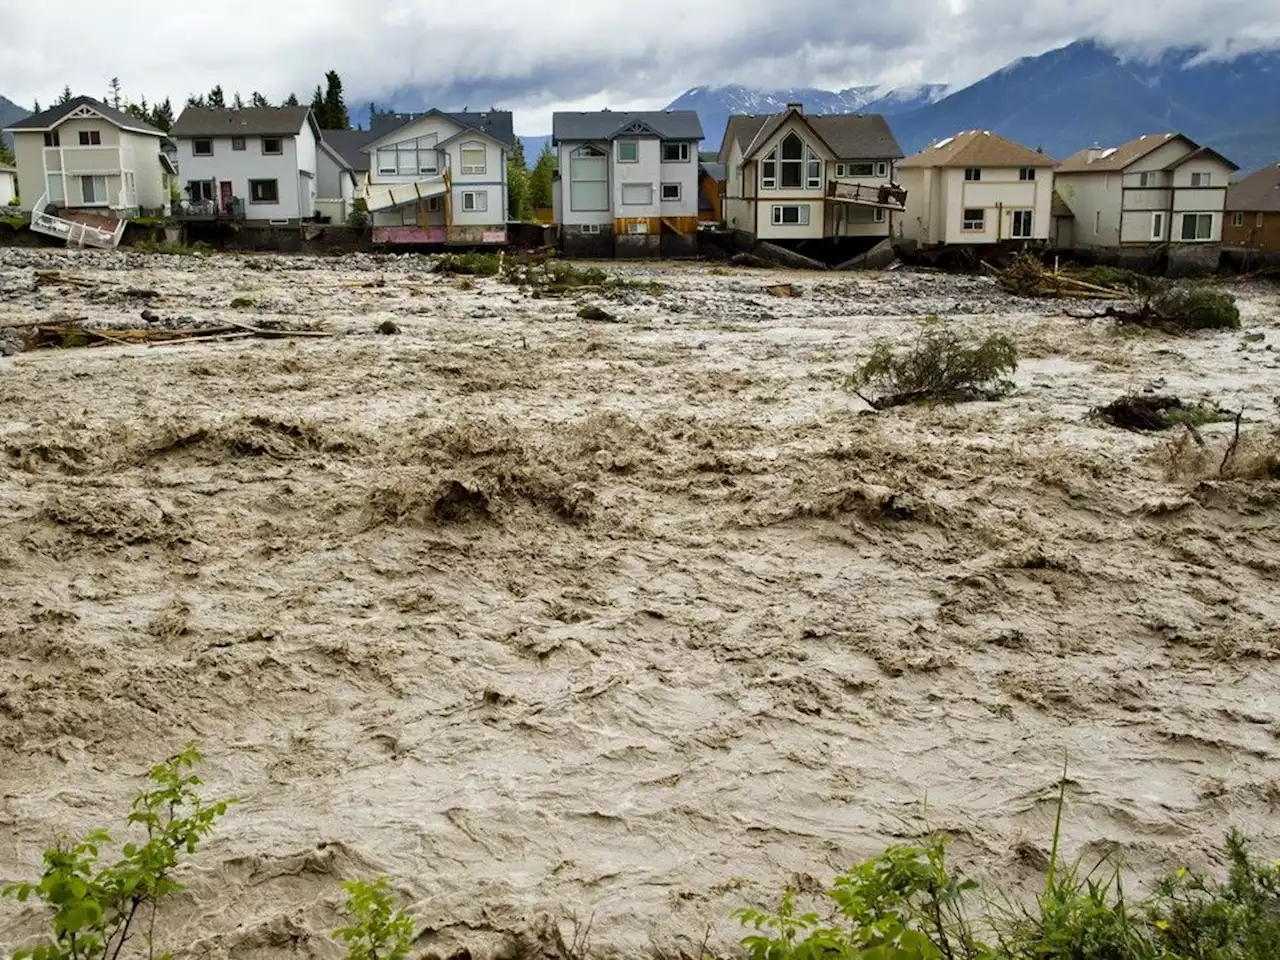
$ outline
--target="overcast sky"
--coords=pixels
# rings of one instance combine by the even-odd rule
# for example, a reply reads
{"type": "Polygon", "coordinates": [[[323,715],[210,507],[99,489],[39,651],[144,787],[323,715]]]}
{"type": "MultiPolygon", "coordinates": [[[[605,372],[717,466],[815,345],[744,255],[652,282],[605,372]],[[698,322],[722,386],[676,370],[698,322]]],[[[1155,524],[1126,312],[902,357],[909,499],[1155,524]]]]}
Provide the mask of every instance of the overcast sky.
{"type": "Polygon", "coordinates": [[[514,110],[517,133],[547,133],[553,109],[661,107],[691,85],[741,82],[753,87],[899,85],[936,80],[965,85],[1020,56],[1034,55],[1086,35],[1143,49],[1190,43],[1276,45],[1280,40],[1280,0],[681,0],[554,0],[519,4],[504,0],[222,0],[178,5],[169,0],[0,0],[7,50],[0,76],[0,94],[28,107],[36,98],[46,107],[67,83],[77,92],[102,98],[111,75],[119,75],[127,96],[172,97],[177,109],[188,93],[222,83],[227,93],[259,90],[274,100],[312,90],[330,65],[343,75],[349,106],[375,99],[386,106],[400,90],[415,88],[443,108],[498,106],[514,110]]]}

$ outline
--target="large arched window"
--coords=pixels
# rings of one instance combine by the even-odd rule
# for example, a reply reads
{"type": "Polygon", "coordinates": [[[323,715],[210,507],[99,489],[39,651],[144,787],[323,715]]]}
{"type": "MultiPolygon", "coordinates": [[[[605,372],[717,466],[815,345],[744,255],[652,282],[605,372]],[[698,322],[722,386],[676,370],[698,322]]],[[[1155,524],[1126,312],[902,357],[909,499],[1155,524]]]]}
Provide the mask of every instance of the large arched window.
{"type": "Polygon", "coordinates": [[[761,187],[765,189],[783,188],[798,189],[820,189],[822,185],[822,159],[793,131],[761,161],[761,187]]]}

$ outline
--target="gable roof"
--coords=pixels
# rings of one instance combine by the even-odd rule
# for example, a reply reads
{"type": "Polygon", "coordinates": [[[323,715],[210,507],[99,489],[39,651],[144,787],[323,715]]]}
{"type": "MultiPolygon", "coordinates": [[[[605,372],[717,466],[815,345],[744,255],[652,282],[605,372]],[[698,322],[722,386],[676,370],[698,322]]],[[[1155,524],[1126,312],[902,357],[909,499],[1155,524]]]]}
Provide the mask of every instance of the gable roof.
{"type": "Polygon", "coordinates": [[[898,165],[899,169],[980,167],[1029,167],[1054,168],[1058,162],[1044,154],[989,131],[974,130],[957,133],[901,161],[898,165]]]}
{"type": "Polygon", "coordinates": [[[119,128],[141,134],[163,137],[164,132],[123,112],[89,97],[82,96],[73,98],[65,104],[55,106],[9,125],[5,130],[16,132],[37,132],[50,130],[65,120],[80,107],[88,107],[119,128]]]}
{"type": "Polygon", "coordinates": [[[224,109],[201,107],[186,107],[171,128],[170,135],[179,138],[228,136],[273,136],[284,137],[297,136],[310,116],[310,108],[305,106],[287,107],[224,109]]]}
{"type": "Polygon", "coordinates": [[[700,167],[701,171],[706,173],[712,179],[718,182],[726,180],[726,165],[721,163],[712,161],[710,162],[701,162],[700,167]]]}
{"type": "Polygon", "coordinates": [[[433,108],[428,111],[404,113],[379,113],[371,118],[371,134],[365,145],[385,137],[426,117],[437,116],[447,119],[463,129],[486,135],[509,148],[514,145],[513,118],[511,111],[495,110],[480,112],[449,112],[433,108]]]}
{"type": "Polygon", "coordinates": [[[637,123],[646,126],[662,139],[697,141],[703,140],[703,129],[695,110],[642,111],[616,111],[604,110],[583,112],[553,112],[552,144],[557,144],[564,141],[601,141],[612,140],[628,127],[637,123]]]}
{"type": "Polygon", "coordinates": [[[1199,149],[1199,145],[1184,135],[1174,132],[1143,135],[1117,147],[1107,148],[1092,147],[1078,151],[1067,158],[1058,168],[1058,173],[1116,172],[1121,171],[1174,139],[1182,139],[1193,151],[1199,149]]]}
{"type": "Polygon", "coordinates": [[[1225,209],[1229,212],[1261,212],[1280,213],[1280,162],[1258,170],[1228,188],[1225,209]]]}
{"type": "Polygon", "coordinates": [[[879,114],[805,114],[800,110],[792,108],[777,114],[759,115],[734,115],[730,117],[718,157],[721,163],[727,162],[729,148],[735,140],[741,145],[745,162],[760,148],[793,116],[803,122],[832,155],[839,159],[899,159],[904,155],[884,116],[879,114]]]}
{"type": "Polygon", "coordinates": [[[362,173],[370,170],[370,156],[362,149],[374,140],[373,131],[357,130],[321,130],[322,141],[345,162],[350,169],[362,173]]]}
{"type": "Polygon", "coordinates": [[[1239,166],[1212,148],[1206,146],[1202,146],[1188,153],[1166,166],[1165,170],[1173,170],[1191,161],[1207,158],[1215,159],[1233,171],[1239,170],[1239,166]]]}

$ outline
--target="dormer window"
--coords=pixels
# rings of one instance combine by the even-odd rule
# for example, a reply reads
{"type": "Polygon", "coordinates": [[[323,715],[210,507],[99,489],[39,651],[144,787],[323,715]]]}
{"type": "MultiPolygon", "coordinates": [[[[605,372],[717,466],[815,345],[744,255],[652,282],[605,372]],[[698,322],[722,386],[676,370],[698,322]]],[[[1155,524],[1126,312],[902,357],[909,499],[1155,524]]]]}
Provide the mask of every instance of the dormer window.
{"type": "Polygon", "coordinates": [[[463,175],[478,174],[485,174],[487,165],[485,146],[479,142],[468,142],[461,145],[461,157],[462,171],[463,175]]]}

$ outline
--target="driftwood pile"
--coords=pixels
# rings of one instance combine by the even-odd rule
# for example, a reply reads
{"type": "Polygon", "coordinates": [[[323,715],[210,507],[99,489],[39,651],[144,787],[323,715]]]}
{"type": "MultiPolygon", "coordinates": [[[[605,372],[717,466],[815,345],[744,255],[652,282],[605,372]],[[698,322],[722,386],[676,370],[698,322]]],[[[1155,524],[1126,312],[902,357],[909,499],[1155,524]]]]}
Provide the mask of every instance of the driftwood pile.
{"type": "Polygon", "coordinates": [[[1056,269],[1050,270],[1036,257],[1025,254],[1017,255],[1008,267],[1001,269],[984,263],[985,267],[993,274],[998,285],[1007,291],[1020,296],[1048,298],[1061,297],[1095,300],[1133,300],[1137,291],[1121,283],[1105,284],[1090,281],[1076,273],[1056,269]]]}

